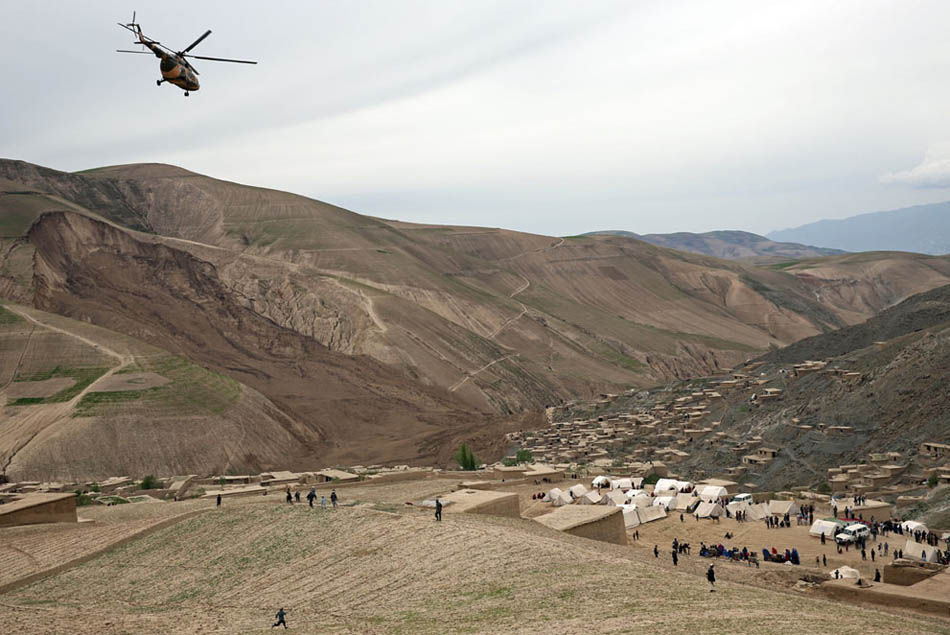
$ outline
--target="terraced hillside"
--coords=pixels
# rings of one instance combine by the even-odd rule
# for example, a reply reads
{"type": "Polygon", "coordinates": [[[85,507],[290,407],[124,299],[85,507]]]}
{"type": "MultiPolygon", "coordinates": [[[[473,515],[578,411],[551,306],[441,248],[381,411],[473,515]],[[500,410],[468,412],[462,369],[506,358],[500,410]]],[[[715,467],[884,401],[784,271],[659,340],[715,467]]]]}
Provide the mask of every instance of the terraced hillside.
{"type": "MultiPolygon", "coordinates": [[[[823,601],[812,596],[744,583],[757,573],[742,567],[722,567],[714,603],[702,575],[702,563],[683,562],[680,569],[655,563],[647,550],[609,545],[552,531],[532,521],[457,514],[435,524],[427,512],[415,512],[405,506],[390,512],[362,506],[324,512],[258,498],[228,504],[126,543],[90,561],[6,594],[0,607],[0,630],[12,632],[242,632],[268,628],[278,607],[286,607],[291,628],[305,632],[377,633],[508,632],[538,633],[627,632],[632,630],[767,633],[801,629],[819,632],[945,632],[946,622],[823,601]]],[[[372,501],[371,491],[358,494],[372,501]]]]}

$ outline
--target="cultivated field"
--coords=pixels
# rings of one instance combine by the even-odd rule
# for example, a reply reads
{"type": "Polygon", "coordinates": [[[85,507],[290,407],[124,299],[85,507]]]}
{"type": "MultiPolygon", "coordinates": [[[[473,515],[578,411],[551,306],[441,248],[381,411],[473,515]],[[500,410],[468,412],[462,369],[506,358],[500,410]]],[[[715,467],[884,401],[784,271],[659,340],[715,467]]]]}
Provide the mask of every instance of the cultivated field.
{"type": "MultiPolygon", "coordinates": [[[[428,511],[402,504],[418,495],[427,496],[446,482],[422,481],[387,486],[341,489],[344,504],[362,503],[327,511],[283,503],[281,496],[226,500],[222,509],[213,509],[213,501],[126,506],[159,515],[203,505],[210,510],[122,545],[93,560],[5,595],[0,604],[0,630],[7,632],[117,633],[122,632],[258,632],[268,628],[278,607],[286,607],[291,628],[305,632],[416,633],[472,632],[577,633],[604,632],[786,632],[803,629],[810,632],[948,632],[948,623],[824,601],[810,595],[741,584],[744,569],[723,566],[715,595],[709,592],[698,563],[675,570],[667,562],[655,562],[646,550],[608,545],[562,534],[530,521],[461,514],[436,524],[428,511]]],[[[123,508],[96,509],[98,522],[106,523],[112,514],[129,514],[123,508]]]]}

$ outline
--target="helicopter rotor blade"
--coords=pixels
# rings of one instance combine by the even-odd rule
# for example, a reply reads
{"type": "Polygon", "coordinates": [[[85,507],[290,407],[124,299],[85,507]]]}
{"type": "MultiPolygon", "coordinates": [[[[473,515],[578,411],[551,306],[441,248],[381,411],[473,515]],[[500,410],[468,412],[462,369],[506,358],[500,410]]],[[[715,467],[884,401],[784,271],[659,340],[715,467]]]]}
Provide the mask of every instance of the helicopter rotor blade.
{"type": "Polygon", "coordinates": [[[232,59],[202,56],[192,55],[188,54],[183,56],[186,57],[205,60],[237,63],[248,64],[256,64],[259,62],[253,61],[232,59]]]}
{"type": "Polygon", "coordinates": [[[188,52],[198,45],[201,42],[209,35],[213,32],[209,29],[189,46],[179,53],[183,54],[188,52]]]}
{"type": "Polygon", "coordinates": [[[151,55],[155,55],[149,51],[143,51],[121,50],[116,50],[116,52],[127,53],[142,54],[151,55]]]}

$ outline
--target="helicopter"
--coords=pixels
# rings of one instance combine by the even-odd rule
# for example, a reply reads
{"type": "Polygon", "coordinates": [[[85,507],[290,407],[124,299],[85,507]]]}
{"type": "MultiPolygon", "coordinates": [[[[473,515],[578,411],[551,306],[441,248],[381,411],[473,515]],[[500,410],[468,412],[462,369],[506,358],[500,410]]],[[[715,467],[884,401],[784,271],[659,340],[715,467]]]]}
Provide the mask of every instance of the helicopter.
{"type": "Polygon", "coordinates": [[[161,59],[160,67],[162,78],[156,82],[158,86],[165,82],[173,84],[184,90],[184,96],[188,97],[191,91],[199,91],[198,72],[187,58],[247,64],[257,64],[256,61],[241,60],[193,55],[188,53],[213,32],[209,29],[184,50],[176,52],[163,45],[159,41],[153,40],[143,35],[140,25],[135,22],[135,11],[129,24],[116,23],[121,27],[135,34],[138,38],[137,44],[142,44],[152,52],[137,50],[116,50],[121,53],[152,54],[161,59]]]}

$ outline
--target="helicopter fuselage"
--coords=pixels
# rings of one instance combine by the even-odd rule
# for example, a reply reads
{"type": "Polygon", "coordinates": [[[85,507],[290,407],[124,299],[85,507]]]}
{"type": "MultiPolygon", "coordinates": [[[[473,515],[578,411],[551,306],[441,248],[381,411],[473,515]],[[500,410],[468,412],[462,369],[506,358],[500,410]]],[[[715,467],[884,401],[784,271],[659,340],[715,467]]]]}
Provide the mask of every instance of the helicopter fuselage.
{"type": "Polygon", "coordinates": [[[167,53],[157,46],[148,41],[143,39],[141,43],[148,47],[161,60],[160,65],[160,69],[163,80],[173,84],[186,91],[197,91],[200,87],[196,73],[189,67],[188,63],[178,56],[167,53]]]}

